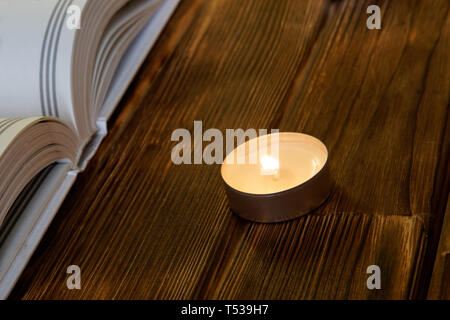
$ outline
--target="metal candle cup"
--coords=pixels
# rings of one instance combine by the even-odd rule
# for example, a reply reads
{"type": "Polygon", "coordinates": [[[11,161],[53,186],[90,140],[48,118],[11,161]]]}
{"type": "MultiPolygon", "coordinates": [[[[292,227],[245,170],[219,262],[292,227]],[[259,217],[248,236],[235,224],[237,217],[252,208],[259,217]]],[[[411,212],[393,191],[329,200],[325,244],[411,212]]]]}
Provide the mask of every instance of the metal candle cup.
{"type": "Polygon", "coordinates": [[[226,158],[221,168],[221,174],[224,181],[229,204],[233,212],[245,219],[258,222],[270,223],[290,220],[310,212],[322,204],[330,194],[331,184],[328,169],[328,152],[326,146],[318,139],[307,134],[286,132],[272,134],[252,139],[234,149],[226,158]],[[274,140],[277,146],[276,155],[274,157],[274,140]],[[267,141],[270,148],[263,147],[267,141]]]}

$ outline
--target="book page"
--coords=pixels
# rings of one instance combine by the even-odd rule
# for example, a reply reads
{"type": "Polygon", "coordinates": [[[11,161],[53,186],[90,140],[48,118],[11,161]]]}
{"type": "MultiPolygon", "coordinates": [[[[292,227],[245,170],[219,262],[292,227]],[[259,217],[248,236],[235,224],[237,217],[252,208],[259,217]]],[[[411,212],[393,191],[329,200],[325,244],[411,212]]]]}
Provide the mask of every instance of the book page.
{"type": "Polygon", "coordinates": [[[35,116],[44,115],[46,107],[41,100],[43,94],[52,95],[51,88],[43,88],[40,83],[40,78],[49,76],[41,73],[41,63],[51,63],[51,55],[42,61],[43,43],[45,39],[50,40],[51,32],[46,28],[52,16],[57,15],[54,11],[57,0],[30,1],[26,0],[0,0],[0,102],[0,116],[5,118],[21,116],[35,116]]]}
{"type": "Polygon", "coordinates": [[[21,132],[25,128],[36,121],[39,118],[0,118],[0,159],[5,151],[9,145],[21,132]]]}

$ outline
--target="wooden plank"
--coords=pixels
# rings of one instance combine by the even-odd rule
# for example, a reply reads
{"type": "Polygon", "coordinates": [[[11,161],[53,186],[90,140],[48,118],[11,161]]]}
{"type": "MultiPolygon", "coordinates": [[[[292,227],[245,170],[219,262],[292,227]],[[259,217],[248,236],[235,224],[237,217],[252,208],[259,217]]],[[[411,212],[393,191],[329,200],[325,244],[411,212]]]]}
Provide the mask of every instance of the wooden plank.
{"type": "Polygon", "coordinates": [[[280,123],[280,129],[287,131],[302,131],[319,137],[326,142],[330,152],[330,166],[335,178],[337,187],[325,212],[345,211],[427,216],[431,214],[434,180],[447,119],[449,95],[448,39],[439,36],[448,29],[448,1],[435,1],[432,6],[429,1],[382,1],[383,25],[381,32],[365,29],[365,11],[370,1],[342,1],[333,12],[324,27],[322,40],[318,42],[307,67],[300,69],[298,85],[293,90],[280,123]]]}
{"type": "Polygon", "coordinates": [[[112,123],[112,130],[85,172],[80,176],[14,291],[11,297],[28,299],[201,298],[391,298],[395,299],[415,297],[425,268],[428,232],[431,218],[441,215],[437,205],[445,195],[444,184],[439,177],[446,172],[444,150],[448,118],[449,93],[446,51],[448,38],[442,35],[448,20],[448,1],[378,1],[383,13],[383,30],[367,30],[365,9],[372,1],[256,1],[219,0],[213,1],[184,2],[150,56],[112,123]],[[193,120],[202,120],[205,128],[279,128],[284,131],[303,131],[323,139],[330,149],[330,168],[336,187],[328,202],[312,214],[287,223],[270,225],[254,224],[237,218],[228,209],[218,166],[197,165],[175,166],[171,161],[171,132],[177,128],[193,129],[193,120]],[[80,265],[82,272],[82,290],[67,290],[65,269],[72,264],[80,265]],[[382,273],[382,290],[368,290],[366,268],[373,264],[379,265],[382,273]]]}
{"type": "Polygon", "coordinates": [[[446,213],[442,228],[441,236],[438,249],[437,251],[435,263],[429,291],[428,292],[428,299],[450,299],[450,200],[447,205],[446,213]]]}
{"type": "MultiPolygon", "coordinates": [[[[225,299],[323,299],[408,298],[412,270],[404,266],[413,265],[420,245],[423,243],[420,219],[394,216],[385,217],[368,215],[354,215],[342,213],[334,215],[324,216],[311,215],[293,222],[274,226],[260,225],[252,225],[237,250],[227,249],[228,237],[222,239],[217,251],[210,257],[212,266],[217,260],[224,264],[208,270],[208,276],[198,285],[201,289],[196,297],[203,297],[225,299]],[[373,264],[381,268],[381,290],[368,290],[366,282],[368,277],[367,267],[373,264]]],[[[166,298],[172,297],[170,291],[166,298]]]]}

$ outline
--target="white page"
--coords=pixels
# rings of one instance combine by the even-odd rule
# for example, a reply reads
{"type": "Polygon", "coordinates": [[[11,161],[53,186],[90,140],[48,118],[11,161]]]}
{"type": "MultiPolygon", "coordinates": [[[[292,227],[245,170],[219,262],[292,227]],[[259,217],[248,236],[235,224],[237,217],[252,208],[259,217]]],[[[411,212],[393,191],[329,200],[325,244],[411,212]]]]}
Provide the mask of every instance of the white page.
{"type": "Polygon", "coordinates": [[[0,0],[0,116],[6,118],[20,116],[38,116],[43,115],[43,107],[41,101],[41,95],[42,89],[40,85],[41,67],[41,54],[45,37],[48,33],[47,26],[58,0],[43,0],[39,1],[21,0],[0,0]]]}

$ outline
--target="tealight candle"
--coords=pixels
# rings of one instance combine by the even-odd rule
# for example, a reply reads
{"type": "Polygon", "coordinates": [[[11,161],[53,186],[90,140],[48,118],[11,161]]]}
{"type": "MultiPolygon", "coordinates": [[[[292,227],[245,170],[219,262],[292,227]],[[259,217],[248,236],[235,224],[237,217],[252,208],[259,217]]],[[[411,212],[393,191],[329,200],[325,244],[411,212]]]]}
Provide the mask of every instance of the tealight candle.
{"type": "Polygon", "coordinates": [[[331,188],[327,165],[328,153],[326,146],[319,140],[309,135],[298,133],[275,133],[252,139],[240,145],[227,155],[221,168],[221,172],[230,206],[235,213],[246,219],[259,222],[279,222],[295,218],[311,211],[323,203],[329,195],[331,188]]]}

